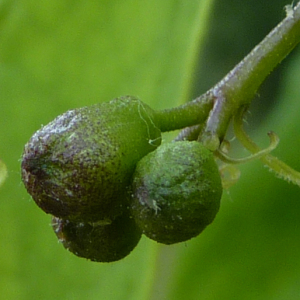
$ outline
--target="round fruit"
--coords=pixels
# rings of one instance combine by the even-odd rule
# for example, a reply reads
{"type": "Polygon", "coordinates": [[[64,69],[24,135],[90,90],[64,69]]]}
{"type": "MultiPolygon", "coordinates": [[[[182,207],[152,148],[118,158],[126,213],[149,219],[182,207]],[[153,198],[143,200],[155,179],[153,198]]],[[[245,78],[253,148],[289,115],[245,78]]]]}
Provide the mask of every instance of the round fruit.
{"type": "Polygon", "coordinates": [[[80,257],[86,258],[93,261],[100,262],[111,262],[119,260],[125,257],[133,250],[140,240],[141,232],[136,225],[133,219],[126,215],[117,217],[111,224],[105,224],[104,222],[90,223],[78,223],[53,217],[52,222],[54,230],[60,242],[62,242],[63,246],[71,252],[80,257]]]}
{"type": "Polygon", "coordinates": [[[138,225],[146,236],[158,242],[166,244],[171,244],[181,242],[188,240],[202,232],[205,227],[213,221],[219,209],[222,192],[222,187],[220,175],[212,153],[199,142],[191,142],[183,141],[163,144],[154,151],[148,154],[138,162],[133,178],[133,192],[132,213],[138,225]]]}
{"type": "Polygon", "coordinates": [[[138,99],[127,96],[104,103],[72,110],[66,112],[36,132],[25,146],[22,161],[22,179],[27,190],[40,208],[54,216],[78,222],[95,221],[108,218],[113,219],[122,213],[125,202],[127,187],[130,183],[130,179],[137,163],[144,155],[156,149],[161,140],[161,133],[156,124],[154,111],[138,99]]]}

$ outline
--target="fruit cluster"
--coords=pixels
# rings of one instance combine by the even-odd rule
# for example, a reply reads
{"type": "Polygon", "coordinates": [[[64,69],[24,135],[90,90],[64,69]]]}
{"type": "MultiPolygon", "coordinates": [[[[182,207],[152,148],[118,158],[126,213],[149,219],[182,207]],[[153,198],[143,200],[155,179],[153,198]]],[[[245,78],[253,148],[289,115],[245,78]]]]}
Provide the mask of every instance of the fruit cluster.
{"type": "Polygon", "coordinates": [[[138,243],[142,234],[160,243],[171,244],[185,241],[198,235],[214,218],[219,209],[222,187],[219,172],[212,153],[197,141],[183,141],[161,144],[161,134],[159,122],[154,111],[138,99],[128,96],[115,99],[110,102],[68,111],[37,131],[25,146],[22,161],[22,179],[27,190],[40,208],[53,216],[52,223],[56,235],[66,248],[78,256],[101,262],[109,262],[118,260],[128,255],[138,243]]]}

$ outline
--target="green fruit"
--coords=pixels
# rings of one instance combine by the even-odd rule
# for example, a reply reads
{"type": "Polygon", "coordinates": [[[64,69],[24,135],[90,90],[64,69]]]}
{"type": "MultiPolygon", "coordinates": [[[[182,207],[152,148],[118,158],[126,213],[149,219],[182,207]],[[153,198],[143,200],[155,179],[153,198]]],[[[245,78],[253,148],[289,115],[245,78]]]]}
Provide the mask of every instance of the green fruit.
{"type": "Polygon", "coordinates": [[[156,124],[155,114],[153,110],[138,99],[128,96],[115,99],[110,102],[98,104],[68,111],[37,131],[25,146],[22,161],[22,179],[27,190],[41,209],[57,217],[75,221],[95,221],[103,219],[112,219],[123,212],[123,207],[128,205],[125,200],[128,186],[137,162],[148,153],[156,149],[161,141],[161,133],[156,124]]]}
{"type": "Polygon", "coordinates": [[[184,141],[163,144],[154,151],[145,156],[137,165],[133,178],[133,193],[132,212],[137,224],[146,236],[158,242],[165,244],[171,244],[181,242],[188,240],[202,232],[205,227],[213,221],[219,209],[222,192],[222,188],[220,175],[212,153],[199,142],[189,142],[184,141]]]}
{"type": "Polygon", "coordinates": [[[111,224],[107,224],[99,222],[95,223],[78,223],[53,217],[52,224],[54,230],[60,242],[62,242],[63,246],[71,252],[80,257],[86,258],[93,261],[100,262],[111,262],[119,260],[128,255],[137,245],[141,237],[141,232],[136,225],[133,219],[127,215],[123,215],[116,218],[111,224]]]}

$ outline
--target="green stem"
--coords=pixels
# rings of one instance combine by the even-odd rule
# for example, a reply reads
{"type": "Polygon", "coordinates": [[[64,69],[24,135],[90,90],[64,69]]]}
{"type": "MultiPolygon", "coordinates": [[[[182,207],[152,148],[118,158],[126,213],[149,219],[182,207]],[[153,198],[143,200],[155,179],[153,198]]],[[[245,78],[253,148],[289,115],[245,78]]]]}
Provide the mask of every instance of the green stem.
{"type": "Polygon", "coordinates": [[[204,141],[216,136],[222,140],[224,137],[230,120],[240,106],[250,103],[261,84],[269,74],[287,55],[300,41],[300,2],[293,8],[290,6],[286,7],[287,11],[287,17],[277,26],[230,72],[215,86],[212,89],[212,93],[217,99],[208,119],[206,127],[204,131],[202,140],[204,141]]]}
{"type": "Polygon", "coordinates": [[[193,126],[187,127],[181,130],[177,136],[178,137],[175,137],[173,141],[194,141],[198,139],[200,133],[203,129],[203,126],[199,125],[195,125],[193,126]]]}
{"type": "Polygon", "coordinates": [[[258,147],[257,151],[252,151],[252,155],[249,156],[244,158],[237,158],[239,159],[229,157],[227,154],[219,149],[215,152],[215,155],[224,162],[230,164],[240,164],[244,163],[258,159],[261,159],[265,157],[276,148],[279,142],[279,138],[273,132],[269,132],[268,134],[270,138],[270,143],[269,147],[265,148],[266,149],[260,150],[258,147]]]}
{"type": "Polygon", "coordinates": [[[159,124],[160,130],[163,132],[175,130],[203,123],[207,118],[210,112],[213,107],[214,99],[212,93],[208,92],[195,99],[180,106],[174,108],[156,111],[156,118],[159,124]]]}
{"type": "MultiPolygon", "coordinates": [[[[277,176],[288,181],[300,186],[300,173],[289,166],[277,158],[269,154],[259,158],[263,163],[269,167],[271,171],[276,172],[277,176]]],[[[242,106],[234,118],[234,129],[235,135],[245,148],[249,150],[254,155],[261,151],[254,141],[250,138],[244,130],[243,125],[243,117],[245,109],[242,106]]]]}
{"type": "Polygon", "coordinates": [[[300,2],[293,8],[288,5],[286,18],[267,35],[262,42],[258,45],[231,71],[218,83],[206,93],[193,101],[176,108],[159,111],[157,113],[158,122],[162,131],[170,131],[206,122],[205,128],[201,136],[201,141],[209,148],[214,151],[219,147],[220,142],[225,136],[230,120],[241,106],[250,103],[261,84],[269,74],[286,56],[300,41],[300,2]]]}

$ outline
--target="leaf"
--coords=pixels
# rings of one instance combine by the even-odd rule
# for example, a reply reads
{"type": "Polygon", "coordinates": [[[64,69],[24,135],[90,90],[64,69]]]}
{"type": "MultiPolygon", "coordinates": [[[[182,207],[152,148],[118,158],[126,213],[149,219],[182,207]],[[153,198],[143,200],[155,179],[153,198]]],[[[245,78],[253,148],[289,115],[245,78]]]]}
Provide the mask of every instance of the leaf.
{"type": "Polygon", "coordinates": [[[3,184],[7,176],[7,169],[5,164],[0,160],[0,187],[3,184]]]}
{"type": "Polygon", "coordinates": [[[2,229],[0,255],[0,268],[5,276],[0,282],[0,289],[4,299],[34,299],[38,294],[41,299],[123,299],[148,299],[155,289],[159,271],[157,256],[160,252],[160,246],[144,238],[133,252],[122,261],[111,264],[96,264],[77,257],[69,253],[58,242],[50,225],[50,217],[37,208],[20,183],[19,159],[24,145],[35,131],[66,110],[112,99],[125,94],[136,95],[156,109],[174,106],[187,100],[192,81],[191,77],[199,47],[204,41],[212,0],[182,1],[175,0],[142,2],[136,0],[114,1],[64,1],[38,2],[28,0],[7,4],[1,17],[0,38],[1,47],[0,51],[1,61],[0,83],[1,97],[0,126],[6,130],[0,135],[1,147],[12,169],[9,184],[1,196],[0,225],[2,229]]]}

